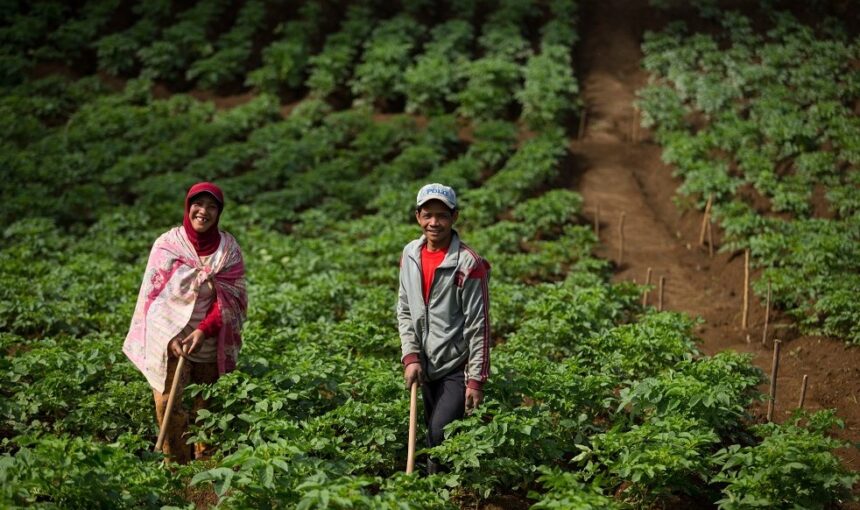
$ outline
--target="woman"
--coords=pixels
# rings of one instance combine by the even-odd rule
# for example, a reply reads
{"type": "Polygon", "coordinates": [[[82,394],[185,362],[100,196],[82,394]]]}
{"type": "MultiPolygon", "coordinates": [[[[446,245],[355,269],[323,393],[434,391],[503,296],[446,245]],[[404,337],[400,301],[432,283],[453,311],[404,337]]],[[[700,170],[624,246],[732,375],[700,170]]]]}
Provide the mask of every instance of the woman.
{"type": "MultiPolygon", "coordinates": [[[[234,370],[241,344],[240,331],[246,315],[247,301],[242,254],[234,236],[218,230],[218,223],[225,203],[220,187],[204,181],[191,187],[186,196],[183,224],[161,235],[154,244],[149,258],[129,331],[122,350],[144,375],[153,389],[158,423],[162,422],[179,355],[186,358],[177,391],[181,392],[187,383],[214,383],[221,374],[234,370]]],[[[192,455],[185,436],[189,416],[182,407],[181,398],[176,398],[163,448],[165,454],[180,463],[187,463],[192,455]]],[[[197,458],[207,457],[207,445],[196,444],[193,452],[197,458]]],[[[199,396],[195,401],[192,417],[207,403],[199,396]]]]}

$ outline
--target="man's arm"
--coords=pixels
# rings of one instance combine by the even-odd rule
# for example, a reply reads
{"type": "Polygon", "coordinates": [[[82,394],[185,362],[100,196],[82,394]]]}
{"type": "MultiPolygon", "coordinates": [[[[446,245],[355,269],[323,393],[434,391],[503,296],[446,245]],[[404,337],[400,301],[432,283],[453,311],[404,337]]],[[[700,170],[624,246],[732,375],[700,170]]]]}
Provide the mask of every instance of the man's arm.
{"type": "Polygon", "coordinates": [[[464,282],[463,293],[463,302],[465,319],[464,330],[464,336],[468,344],[469,356],[466,368],[467,381],[466,400],[467,409],[471,409],[479,405],[483,398],[483,386],[489,376],[490,354],[489,350],[491,341],[489,311],[489,274],[490,266],[485,260],[479,259],[476,266],[467,276],[464,282]]]}
{"type": "Polygon", "coordinates": [[[418,341],[411,316],[408,299],[408,294],[406,289],[405,272],[402,266],[404,260],[401,260],[400,279],[398,296],[397,311],[398,327],[401,343],[401,349],[402,355],[401,360],[404,366],[404,377],[406,382],[407,388],[411,386],[414,381],[420,383],[423,375],[419,358],[421,349],[420,345],[418,341]]]}

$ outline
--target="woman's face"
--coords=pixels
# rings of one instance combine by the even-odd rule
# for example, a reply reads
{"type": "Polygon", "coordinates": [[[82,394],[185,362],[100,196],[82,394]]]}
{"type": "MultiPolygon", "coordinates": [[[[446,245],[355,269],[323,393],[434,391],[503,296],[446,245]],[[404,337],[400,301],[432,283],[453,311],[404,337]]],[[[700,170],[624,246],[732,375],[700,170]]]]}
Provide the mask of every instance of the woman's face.
{"type": "Polygon", "coordinates": [[[214,198],[207,194],[202,194],[194,198],[190,204],[189,213],[189,219],[194,230],[199,233],[203,233],[209,230],[216,222],[219,212],[218,205],[214,198]]]}

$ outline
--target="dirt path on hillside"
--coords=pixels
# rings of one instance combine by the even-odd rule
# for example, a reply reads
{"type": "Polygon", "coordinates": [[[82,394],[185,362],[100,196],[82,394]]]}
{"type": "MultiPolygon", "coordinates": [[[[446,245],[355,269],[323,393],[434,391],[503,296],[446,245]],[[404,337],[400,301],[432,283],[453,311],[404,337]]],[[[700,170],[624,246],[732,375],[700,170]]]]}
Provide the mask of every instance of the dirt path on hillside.
{"type": "MultiPolygon", "coordinates": [[[[648,267],[653,268],[652,283],[666,276],[664,308],[703,317],[706,323],[696,331],[703,340],[702,350],[709,355],[726,349],[754,353],[754,362],[770,376],[773,345],[761,346],[764,305],[751,295],[749,329],[741,330],[743,254],[716,254],[713,258],[697,246],[701,212],[679,209],[673,201],[679,181],[671,177],[672,169],[660,161],[660,149],[643,129],[637,142],[631,141],[635,91],[647,82],[647,74],[638,67],[642,55],[639,46],[644,27],[657,27],[661,24],[645,3],[614,0],[586,4],[583,14],[583,38],[578,54],[579,76],[588,110],[588,125],[582,140],[571,140],[570,148],[584,170],[578,181],[578,191],[583,195],[585,212],[592,221],[599,206],[602,245],[597,254],[611,260],[617,260],[619,244],[618,231],[621,212],[625,213],[624,259],[616,269],[614,280],[634,280],[643,284],[648,267]]],[[[842,341],[799,335],[789,319],[776,314],[776,326],[772,324],[770,337],[783,340],[774,419],[784,421],[796,407],[804,373],[810,377],[805,407],[809,409],[836,408],[847,427],[839,435],[856,443],[860,438],[860,348],[850,348],[842,341]]],[[[860,452],[855,448],[840,451],[851,468],[860,471],[860,452]]],[[[753,410],[763,417],[765,405],[753,410]]],[[[719,246],[719,229],[715,229],[715,244],[719,246]]],[[[757,280],[759,271],[752,271],[751,280],[757,280]]],[[[649,302],[656,305],[656,291],[649,302]]]]}

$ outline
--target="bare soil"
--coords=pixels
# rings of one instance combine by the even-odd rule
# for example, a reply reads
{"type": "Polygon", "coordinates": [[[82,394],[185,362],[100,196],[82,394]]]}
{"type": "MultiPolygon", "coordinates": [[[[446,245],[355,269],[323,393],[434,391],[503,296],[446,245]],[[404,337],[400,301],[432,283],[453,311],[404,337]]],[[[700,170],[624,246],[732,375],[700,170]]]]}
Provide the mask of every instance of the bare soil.
{"type": "MultiPolygon", "coordinates": [[[[579,78],[588,109],[587,124],[583,139],[570,141],[570,148],[582,172],[576,188],[583,196],[585,213],[593,220],[599,206],[601,246],[597,255],[618,262],[620,216],[624,212],[624,250],[621,263],[616,265],[614,280],[644,282],[648,267],[653,269],[652,283],[656,284],[662,275],[666,278],[664,309],[684,312],[705,319],[697,331],[702,340],[701,350],[708,355],[729,349],[752,354],[754,362],[770,376],[773,339],[781,339],[781,352],[774,420],[782,423],[797,408],[803,375],[808,375],[809,381],[804,408],[809,409],[836,408],[846,427],[837,436],[857,444],[860,438],[860,348],[848,346],[843,340],[801,335],[791,319],[772,311],[767,345],[762,345],[765,304],[750,292],[749,328],[741,329],[744,270],[743,253],[716,253],[712,258],[698,242],[702,213],[685,206],[675,193],[680,181],[672,176],[672,169],[660,160],[661,149],[650,139],[647,130],[633,131],[635,91],[647,83],[647,74],[639,66],[641,37],[645,27],[658,27],[667,17],[652,12],[645,2],[611,0],[587,3],[581,25],[583,38],[578,54],[579,78]]],[[[838,452],[852,470],[860,470],[860,450],[852,448],[838,452]]],[[[764,420],[766,405],[752,410],[758,419],[764,420]]],[[[719,249],[720,231],[715,226],[715,245],[719,249]]],[[[657,291],[651,293],[650,303],[656,305],[657,291]]],[[[753,270],[750,277],[755,282],[760,272],[753,270]]]]}

